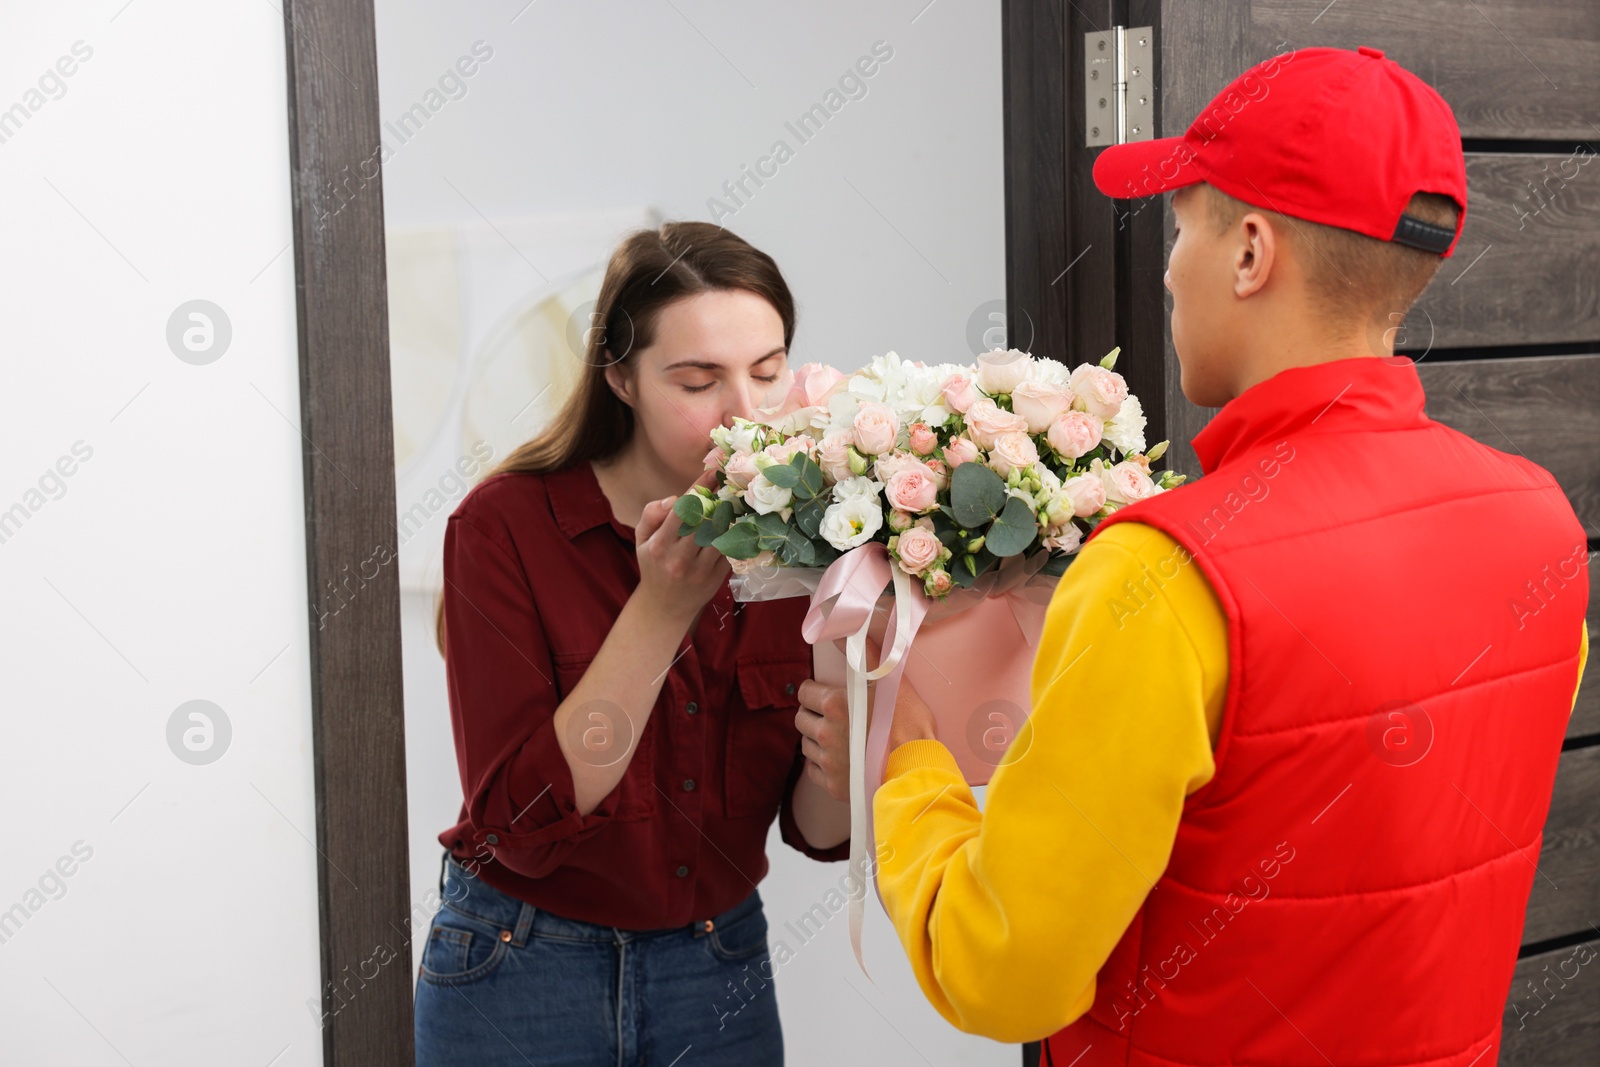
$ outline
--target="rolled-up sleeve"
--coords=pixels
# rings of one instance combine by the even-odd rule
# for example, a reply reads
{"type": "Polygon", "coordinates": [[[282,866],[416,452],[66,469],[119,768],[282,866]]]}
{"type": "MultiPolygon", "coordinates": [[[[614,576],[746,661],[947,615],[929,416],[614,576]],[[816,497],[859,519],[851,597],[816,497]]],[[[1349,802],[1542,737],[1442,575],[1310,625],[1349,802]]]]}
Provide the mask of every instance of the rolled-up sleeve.
{"type": "Polygon", "coordinates": [[[528,575],[508,542],[457,513],[447,523],[443,557],[446,672],[452,724],[465,806],[480,853],[529,878],[543,877],[559,866],[577,843],[605,826],[617,791],[587,816],[576,811],[574,781],[555,732],[554,714],[561,701],[547,640],[528,575]]]}
{"type": "Polygon", "coordinates": [[[783,842],[814,860],[828,862],[848,859],[850,852],[850,837],[830,848],[820,850],[807,842],[798,826],[793,809],[795,789],[803,772],[805,758],[797,742],[793,761],[787,778],[779,814],[780,837],[783,842]]]}

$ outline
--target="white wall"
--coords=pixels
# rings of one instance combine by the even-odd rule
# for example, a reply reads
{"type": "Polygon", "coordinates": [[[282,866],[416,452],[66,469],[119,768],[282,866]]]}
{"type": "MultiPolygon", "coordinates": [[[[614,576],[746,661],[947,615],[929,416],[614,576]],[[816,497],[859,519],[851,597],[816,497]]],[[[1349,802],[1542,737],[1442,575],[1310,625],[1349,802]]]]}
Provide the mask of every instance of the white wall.
{"type": "MultiPolygon", "coordinates": [[[[473,305],[501,301],[518,285],[533,299],[584,257],[567,241],[557,248],[536,236],[542,219],[651,206],[664,218],[713,218],[706,201],[784,138],[795,153],[723,223],[775,257],[800,305],[792,362],[818,360],[851,370],[884,350],[932,361],[970,359],[969,323],[983,306],[1004,296],[1002,84],[998,1],[852,0],[754,5],[733,0],[547,0],[444,6],[419,0],[377,0],[381,115],[393,128],[415,103],[437,107],[408,138],[386,128],[385,209],[392,234],[430,227],[498,228],[503,262],[493,293],[468,283],[440,285],[440,305],[460,303],[465,350],[485,327],[471,327],[473,305]],[[894,54],[807,144],[786,129],[881,39],[894,54]],[[441,76],[479,41],[493,54],[453,94],[428,98],[441,76]]],[[[806,945],[785,929],[835,887],[845,865],[814,864],[778,841],[775,829],[768,844],[773,868],[761,886],[773,939],[785,939],[797,955],[776,977],[792,1067],[845,1064],[1013,1065],[1021,1051],[955,1031],[924,1001],[876,898],[870,898],[864,950],[876,985],[856,968],[842,911],[806,945]]],[[[410,590],[404,606],[408,762],[414,898],[435,890],[440,852],[435,836],[454,822],[460,800],[440,658],[431,640],[431,591],[410,590]]],[[[430,486],[474,442],[397,408],[404,438],[435,441],[405,473],[430,486]]],[[[469,372],[454,367],[427,381],[397,379],[396,396],[461,387],[469,372]]],[[[586,255],[601,263],[614,237],[600,225],[586,255]]],[[[405,573],[438,575],[432,557],[405,573]]],[[[431,536],[406,543],[437,556],[431,536]]],[[[441,527],[454,499],[430,521],[441,527]]],[[[518,421],[525,438],[540,427],[518,421]]]]}
{"type": "Polygon", "coordinates": [[[318,994],[318,943],[303,515],[282,20],[272,2],[109,0],[94,3],[5,4],[0,44],[0,109],[23,106],[0,131],[4,385],[0,390],[0,614],[6,743],[0,746],[0,804],[7,816],[0,860],[0,1064],[314,1065],[321,1062],[319,1024],[305,1002],[318,994]],[[169,316],[196,298],[218,305],[231,325],[231,342],[208,364],[181,360],[167,342],[169,316]],[[186,762],[169,743],[169,723],[182,704],[212,701],[232,731],[213,734],[208,764],[186,762]],[[72,75],[55,82],[47,72],[77,49],[72,75]]]}

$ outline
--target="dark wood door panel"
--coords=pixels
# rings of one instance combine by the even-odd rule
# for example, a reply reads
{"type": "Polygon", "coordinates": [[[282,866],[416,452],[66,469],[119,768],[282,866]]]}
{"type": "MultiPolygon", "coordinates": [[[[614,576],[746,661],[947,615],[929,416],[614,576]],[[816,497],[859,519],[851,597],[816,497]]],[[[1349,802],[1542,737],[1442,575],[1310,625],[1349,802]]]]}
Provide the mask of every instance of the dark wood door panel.
{"type": "Polygon", "coordinates": [[[1600,536],[1600,355],[1585,355],[1472,360],[1457,362],[1420,362],[1417,368],[1427,394],[1428,415],[1498,450],[1522,455],[1550,471],[1566,492],[1591,539],[1600,536]]]}
{"type": "Polygon", "coordinates": [[[1467,218],[1457,246],[1406,318],[1406,330],[1395,342],[1405,350],[1600,341],[1600,155],[1592,151],[1557,154],[1468,153],[1466,159],[1469,189],[1467,218]]]}
{"type": "Polygon", "coordinates": [[[1349,48],[1372,45],[1434,86],[1451,106],[1466,138],[1579,140],[1596,136],[1594,122],[1600,122],[1600,6],[1585,0],[1410,0],[1399,4],[1386,0],[1255,0],[1250,5],[1251,63],[1290,48],[1314,45],[1349,48]]]}
{"type": "Polygon", "coordinates": [[[1595,1010],[1600,998],[1600,941],[1590,941],[1522,958],[1518,962],[1504,1014],[1498,1063],[1502,1065],[1523,1064],[1539,1067],[1591,1067],[1600,1061],[1600,1011],[1595,1010]]]}
{"type": "MultiPolygon", "coordinates": [[[[1522,941],[1527,945],[1585,930],[1590,922],[1600,922],[1600,807],[1593,800],[1600,795],[1600,745],[1563,752],[1545,828],[1537,876],[1530,894],[1522,941]]],[[[1600,1004],[1600,977],[1589,994],[1600,1004]]]]}

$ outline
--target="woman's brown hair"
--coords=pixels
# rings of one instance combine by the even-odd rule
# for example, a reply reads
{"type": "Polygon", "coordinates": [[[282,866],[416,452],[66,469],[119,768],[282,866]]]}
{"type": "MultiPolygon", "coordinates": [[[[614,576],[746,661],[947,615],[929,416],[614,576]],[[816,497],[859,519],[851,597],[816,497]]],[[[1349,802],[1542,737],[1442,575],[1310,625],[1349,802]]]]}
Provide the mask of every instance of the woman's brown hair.
{"type": "MultiPolygon", "coordinates": [[[[765,298],[781,316],[786,347],[792,343],[796,310],[789,290],[773,259],[727,229],[708,222],[681,221],[629,234],[612,254],[605,272],[589,328],[584,331],[583,365],[575,389],[544,431],[514,450],[484,477],[505,473],[550,473],[582,461],[607,459],[622,449],[634,433],[634,411],[613,392],[604,375],[611,363],[628,364],[631,354],[652,344],[656,319],[663,308],[679,299],[706,291],[745,290],[765,298]]],[[[442,588],[435,603],[435,636],[442,655],[446,650],[442,588]]]]}

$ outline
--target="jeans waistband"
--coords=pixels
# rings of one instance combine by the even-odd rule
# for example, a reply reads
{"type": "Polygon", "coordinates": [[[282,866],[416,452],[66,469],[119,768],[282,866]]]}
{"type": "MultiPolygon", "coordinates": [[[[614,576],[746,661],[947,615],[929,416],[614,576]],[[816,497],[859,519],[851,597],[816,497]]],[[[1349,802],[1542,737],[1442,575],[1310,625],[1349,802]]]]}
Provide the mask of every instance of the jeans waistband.
{"type": "Polygon", "coordinates": [[[681,926],[655,929],[634,930],[566,918],[503,893],[469,871],[446,850],[442,862],[439,893],[444,904],[465,915],[515,932],[519,943],[529,931],[544,935],[607,942],[688,932],[695,936],[703,936],[714,928],[728,925],[763,905],[756,888],[741,902],[708,920],[697,920],[681,926]]]}

